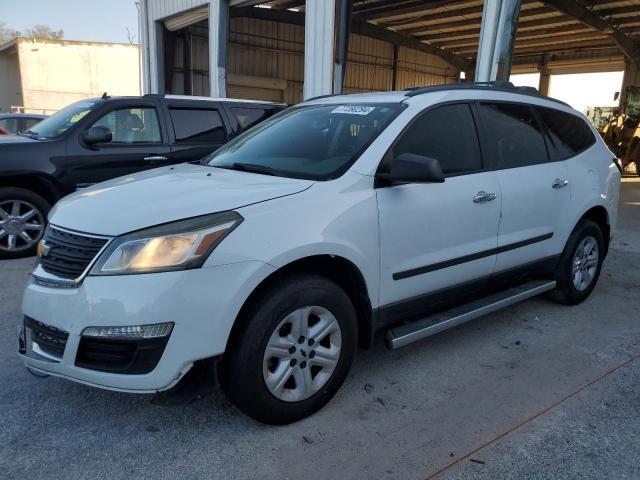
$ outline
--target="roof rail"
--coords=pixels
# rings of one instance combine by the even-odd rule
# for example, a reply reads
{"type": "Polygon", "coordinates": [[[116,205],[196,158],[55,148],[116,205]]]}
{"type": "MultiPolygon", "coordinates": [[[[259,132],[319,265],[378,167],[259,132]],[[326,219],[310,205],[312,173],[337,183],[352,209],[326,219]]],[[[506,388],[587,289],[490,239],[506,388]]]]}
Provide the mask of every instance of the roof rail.
{"type": "Polygon", "coordinates": [[[555,102],[567,106],[571,106],[563,101],[540,94],[536,88],[527,86],[516,86],[507,81],[491,81],[489,82],[459,83],[457,84],[444,84],[422,87],[417,87],[405,90],[406,92],[405,96],[410,97],[433,92],[451,90],[482,90],[497,91],[520,94],[539,98],[555,102]]]}
{"type": "Polygon", "coordinates": [[[324,98],[328,98],[336,96],[344,95],[344,93],[334,93],[330,94],[326,94],[317,96],[304,100],[306,102],[314,100],[316,100],[324,98]]]}
{"type": "Polygon", "coordinates": [[[148,93],[144,95],[143,94],[143,98],[164,98],[165,94],[155,93],[148,93]]]}

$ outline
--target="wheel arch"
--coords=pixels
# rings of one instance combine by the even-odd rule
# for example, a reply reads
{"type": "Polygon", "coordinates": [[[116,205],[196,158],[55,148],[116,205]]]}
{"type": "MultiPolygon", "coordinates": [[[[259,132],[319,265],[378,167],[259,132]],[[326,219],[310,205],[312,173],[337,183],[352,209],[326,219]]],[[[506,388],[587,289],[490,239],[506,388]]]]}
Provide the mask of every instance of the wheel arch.
{"type": "Polygon", "coordinates": [[[254,300],[265,291],[268,287],[281,278],[297,273],[305,273],[323,276],[334,282],[343,289],[351,301],[356,312],[358,336],[358,345],[363,348],[368,348],[372,342],[372,307],[366,282],[364,276],[358,267],[351,261],[344,257],[331,254],[318,254],[296,259],[282,266],[265,277],[252,291],[243,303],[235,320],[228,339],[227,344],[231,346],[242,333],[242,317],[254,300]]]}
{"type": "Polygon", "coordinates": [[[63,195],[60,188],[56,184],[54,180],[45,175],[13,175],[9,176],[0,176],[0,188],[7,187],[23,188],[24,189],[29,190],[41,196],[52,206],[56,203],[59,198],[63,195]]]}
{"type": "Polygon", "coordinates": [[[604,206],[598,205],[590,208],[580,217],[580,220],[587,219],[594,221],[600,228],[604,237],[605,247],[605,255],[607,254],[609,246],[610,240],[611,228],[608,210],[604,206]]]}

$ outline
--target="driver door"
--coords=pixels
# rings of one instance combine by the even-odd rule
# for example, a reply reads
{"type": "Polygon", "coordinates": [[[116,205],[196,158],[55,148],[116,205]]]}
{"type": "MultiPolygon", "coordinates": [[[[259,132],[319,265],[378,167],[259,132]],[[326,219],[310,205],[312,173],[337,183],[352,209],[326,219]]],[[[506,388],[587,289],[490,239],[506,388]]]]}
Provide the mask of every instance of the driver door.
{"type": "Polygon", "coordinates": [[[82,130],[77,137],[69,137],[67,149],[66,169],[72,183],[78,188],[83,188],[93,184],[117,177],[131,174],[136,172],[169,164],[171,151],[166,134],[161,127],[160,113],[153,103],[137,103],[133,105],[119,105],[103,113],[99,118],[82,130]],[[108,127],[112,134],[112,141],[90,146],[83,143],[81,137],[84,130],[96,126],[108,127]]]}
{"type": "Polygon", "coordinates": [[[380,243],[381,305],[398,307],[395,311],[407,316],[417,314],[414,303],[406,302],[407,309],[402,308],[404,302],[438,290],[489,276],[493,271],[496,259],[497,237],[500,213],[500,193],[497,175],[483,164],[472,106],[467,103],[455,103],[434,107],[420,114],[399,137],[389,153],[391,159],[405,152],[434,158],[439,161],[445,175],[445,183],[414,183],[382,187],[376,190],[379,213],[380,243]]]}

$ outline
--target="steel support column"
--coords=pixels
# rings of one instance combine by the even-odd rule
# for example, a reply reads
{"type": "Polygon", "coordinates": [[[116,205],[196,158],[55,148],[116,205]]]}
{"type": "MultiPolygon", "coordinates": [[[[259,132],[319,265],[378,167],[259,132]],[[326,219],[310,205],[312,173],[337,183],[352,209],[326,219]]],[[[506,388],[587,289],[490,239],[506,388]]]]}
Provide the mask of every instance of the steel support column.
{"type": "Polygon", "coordinates": [[[347,63],[351,17],[353,0],[336,0],[337,6],[336,35],[335,46],[336,44],[333,87],[333,93],[343,93],[344,81],[347,63]]]}
{"type": "Polygon", "coordinates": [[[209,4],[209,64],[210,96],[215,97],[227,97],[226,78],[226,72],[228,41],[229,0],[211,0],[209,4]]]}
{"type": "Polygon", "coordinates": [[[476,67],[475,81],[482,82],[497,80],[508,80],[510,75],[512,58],[521,0],[485,0],[483,12],[476,67]]]}
{"type": "Polygon", "coordinates": [[[549,94],[551,75],[547,63],[548,59],[546,54],[539,65],[539,72],[540,74],[538,90],[542,95],[548,96],[549,94]]]}
{"type": "Polygon", "coordinates": [[[307,0],[305,8],[304,82],[303,93],[305,99],[320,95],[331,94],[333,90],[334,64],[334,34],[336,11],[336,0],[307,0]]]}

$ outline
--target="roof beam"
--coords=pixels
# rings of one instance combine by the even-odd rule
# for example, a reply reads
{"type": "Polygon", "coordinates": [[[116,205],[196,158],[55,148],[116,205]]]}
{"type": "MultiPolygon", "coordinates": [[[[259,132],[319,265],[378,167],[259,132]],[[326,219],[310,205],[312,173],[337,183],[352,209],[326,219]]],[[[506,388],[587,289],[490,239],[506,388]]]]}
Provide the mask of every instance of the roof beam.
{"type": "Polygon", "coordinates": [[[555,8],[559,11],[574,18],[579,21],[597,30],[610,36],[620,48],[627,57],[635,61],[640,60],[640,44],[615,27],[594,10],[590,10],[575,0],[543,0],[546,4],[555,8]]]}
{"type": "MultiPolygon", "coordinates": [[[[474,30],[480,27],[480,20],[479,18],[477,24],[470,24],[470,20],[462,20],[430,25],[425,25],[418,27],[405,30],[398,30],[407,35],[426,36],[432,34],[434,30],[452,29],[455,28],[474,30]]],[[[577,20],[561,15],[563,16],[549,17],[531,20],[521,20],[518,25],[519,28],[526,28],[546,26],[554,24],[575,23],[577,20]]],[[[455,34],[460,32],[451,32],[455,34]]]]}
{"type": "MultiPolygon", "coordinates": [[[[436,55],[463,71],[471,71],[474,64],[467,58],[423,42],[419,40],[371,23],[353,15],[351,25],[351,33],[361,34],[397,45],[436,55]]],[[[247,8],[235,8],[230,10],[230,17],[247,17],[305,26],[305,14],[288,10],[280,10],[249,7],[247,8]]]]}
{"type": "Polygon", "coordinates": [[[452,6],[457,4],[470,2],[467,0],[435,1],[424,1],[425,0],[406,6],[391,5],[368,11],[360,11],[354,10],[354,14],[356,13],[370,20],[374,20],[424,14],[428,13],[431,10],[447,6],[452,6]]]}
{"type": "Polygon", "coordinates": [[[305,0],[273,0],[270,4],[271,8],[277,10],[284,10],[292,8],[298,8],[305,5],[305,0]]]}
{"type": "Polygon", "coordinates": [[[453,52],[447,51],[435,46],[423,42],[419,40],[368,22],[362,19],[358,18],[354,15],[351,27],[351,32],[379,39],[400,46],[417,50],[435,55],[441,58],[465,72],[472,70],[474,65],[470,60],[453,52]]]}
{"type": "Polygon", "coordinates": [[[229,3],[229,7],[238,7],[236,8],[252,7],[256,5],[265,3],[267,1],[265,0],[230,0],[229,3]]]}

